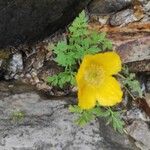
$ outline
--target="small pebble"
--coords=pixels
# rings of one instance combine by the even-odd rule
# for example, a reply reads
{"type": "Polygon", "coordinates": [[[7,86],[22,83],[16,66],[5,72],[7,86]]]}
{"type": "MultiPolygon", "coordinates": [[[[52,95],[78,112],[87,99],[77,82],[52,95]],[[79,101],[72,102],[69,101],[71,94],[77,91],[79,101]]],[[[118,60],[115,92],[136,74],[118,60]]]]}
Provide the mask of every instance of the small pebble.
{"type": "Polygon", "coordinates": [[[70,90],[73,92],[77,92],[77,90],[78,90],[76,86],[75,86],[70,90]]]}
{"type": "Polygon", "coordinates": [[[99,17],[98,21],[103,25],[105,25],[107,22],[109,18],[109,16],[104,16],[106,17],[99,17]]]}
{"type": "Polygon", "coordinates": [[[39,83],[40,81],[38,77],[36,77],[38,76],[34,77],[34,81],[35,83],[39,83]]]}
{"type": "Polygon", "coordinates": [[[45,83],[37,83],[36,86],[39,90],[51,90],[53,88],[45,83]]]}
{"type": "Polygon", "coordinates": [[[36,72],[32,72],[31,75],[32,77],[36,77],[37,75],[37,73],[36,72]]]}
{"type": "Polygon", "coordinates": [[[26,78],[30,79],[32,77],[29,73],[25,75],[26,77],[26,78]]]}
{"type": "Polygon", "coordinates": [[[14,79],[17,80],[21,77],[19,76],[18,74],[14,76],[14,79]]]}
{"type": "Polygon", "coordinates": [[[22,79],[24,76],[23,72],[20,76],[22,79]]]}
{"type": "Polygon", "coordinates": [[[9,85],[8,88],[13,88],[15,86],[13,85],[9,85]]]}

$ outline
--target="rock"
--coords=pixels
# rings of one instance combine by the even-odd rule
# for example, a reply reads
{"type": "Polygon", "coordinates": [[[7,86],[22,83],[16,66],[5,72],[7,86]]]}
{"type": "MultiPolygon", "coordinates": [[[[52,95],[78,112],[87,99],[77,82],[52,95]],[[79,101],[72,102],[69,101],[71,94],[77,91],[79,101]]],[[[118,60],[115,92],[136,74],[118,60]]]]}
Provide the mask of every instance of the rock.
{"type": "Polygon", "coordinates": [[[149,36],[149,32],[150,32],[149,30],[150,26],[149,22],[136,22],[129,24],[125,26],[119,26],[113,27],[109,25],[106,25],[102,27],[98,24],[93,23],[89,23],[89,28],[90,30],[94,30],[98,32],[107,32],[109,36],[109,38],[111,38],[115,40],[120,40],[120,42],[126,40],[127,40],[132,37],[132,41],[134,39],[138,39],[139,37],[148,36],[149,36]],[[125,32],[125,34],[122,33],[125,32]],[[136,37],[135,35],[136,33],[136,37]]]}
{"type": "Polygon", "coordinates": [[[149,0],[138,0],[142,5],[143,3],[143,5],[148,3],[149,0]]]}
{"type": "MultiPolygon", "coordinates": [[[[40,96],[36,91],[32,90],[28,90],[23,89],[23,93],[14,93],[18,89],[14,89],[12,95],[9,87],[5,82],[5,89],[0,97],[0,110],[1,114],[0,129],[0,150],[26,150],[24,149],[32,150],[86,150],[114,150],[118,149],[125,150],[136,150],[136,147],[129,140],[127,136],[119,134],[115,132],[108,126],[106,126],[104,120],[100,119],[89,124],[82,128],[74,124],[75,116],[68,111],[68,106],[74,98],[66,98],[48,99],[42,95],[40,96]],[[11,118],[17,117],[22,114],[21,120],[16,121],[11,118]],[[24,116],[22,112],[24,112],[24,116]]],[[[20,89],[22,88],[15,85],[11,87],[17,87],[20,89]]],[[[0,91],[2,89],[0,86],[0,91]]],[[[3,83],[2,85],[4,89],[3,83]]]]}
{"type": "Polygon", "coordinates": [[[145,99],[147,104],[148,104],[150,110],[150,93],[145,93],[145,99]]]}
{"type": "Polygon", "coordinates": [[[34,49],[33,52],[34,53],[28,54],[30,55],[26,57],[25,60],[25,71],[30,71],[32,69],[36,69],[37,70],[43,67],[43,66],[45,59],[46,52],[44,48],[42,49],[37,49],[31,48],[34,49]]]}
{"type": "Polygon", "coordinates": [[[45,66],[41,69],[38,75],[39,78],[43,80],[47,80],[45,79],[49,76],[52,76],[57,74],[62,71],[62,68],[59,67],[56,63],[57,62],[51,61],[47,61],[45,66]]]}
{"type": "Polygon", "coordinates": [[[88,9],[90,13],[91,14],[95,14],[99,15],[113,13],[125,8],[129,6],[130,6],[132,1],[130,0],[93,0],[93,1],[89,3],[88,8],[88,9]]]}
{"type": "Polygon", "coordinates": [[[37,0],[32,0],[28,1],[20,0],[13,0],[15,1],[9,0],[0,0],[0,47],[4,47],[10,45],[18,45],[21,43],[27,43],[27,42],[31,43],[44,38],[55,32],[57,30],[61,28],[63,28],[71,22],[78,14],[88,3],[91,0],[56,0],[58,1],[52,0],[43,0],[45,1],[37,0]]]}
{"type": "Polygon", "coordinates": [[[145,12],[149,12],[150,14],[150,1],[145,5],[144,10],[145,8],[145,12]]]}
{"type": "Polygon", "coordinates": [[[135,143],[130,139],[130,141],[129,143],[129,139],[126,139],[127,136],[126,135],[122,135],[118,133],[115,132],[111,127],[106,125],[105,120],[101,119],[99,121],[99,126],[100,134],[104,136],[102,136],[103,138],[103,139],[107,144],[107,141],[109,146],[107,146],[109,147],[105,146],[106,150],[122,150],[122,147],[124,144],[124,148],[123,149],[130,150],[135,149],[133,150],[138,150],[133,144],[132,146],[129,144],[131,144],[131,142],[135,143]],[[128,143],[130,146],[128,148],[128,143]]]}
{"type": "Polygon", "coordinates": [[[109,19],[109,16],[107,15],[108,16],[103,16],[99,17],[98,21],[100,21],[98,22],[102,25],[108,24],[107,23],[109,19]]]}
{"type": "MultiPolygon", "coordinates": [[[[150,107],[149,103],[150,105],[150,100],[148,96],[149,96],[147,93],[144,94],[144,98],[138,100],[137,98],[138,106],[142,111],[144,111],[147,117],[146,116],[147,120],[147,121],[149,121],[150,123],[150,107]]],[[[146,120],[145,120],[145,121],[146,121],[146,120]]]]}
{"type": "Polygon", "coordinates": [[[148,41],[150,40],[150,36],[142,38],[136,39],[138,40],[127,41],[124,43],[123,43],[116,47],[117,52],[118,52],[124,61],[125,63],[130,62],[138,61],[143,60],[147,60],[145,59],[149,60],[150,58],[150,43],[148,41]]]}
{"type": "Polygon", "coordinates": [[[93,23],[92,22],[89,26],[89,29],[92,30],[100,32],[107,32],[107,37],[112,41],[113,45],[113,49],[114,49],[118,52],[121,57],[123,63],[137,62],[138,65],[134,65],[134,67],[137,67],[133,69],[137,70],[142,71],[149,71],[150,67],[149,63],[150,57],[150,41],[149,43],[150,37],[150,26],[149,22],[145,23],[133,23],[128,25],[124,27],[112,27],[108,25],[106,25],[102,27],[93,23]]]}
{"type": "Polygon", "coordinates": [[[150,121],[150,119],[145,112],[140,109],[136,107],[133,107],[133,108],[127,111],[124,117],[125,120],[128,121],[139,120],[148,121],[146,122],[150,121]]]}
{"type": "Polygon", "coordinates": [[[6,53],[5,49],[1,49],[0,52],[0,60],[7,59],[8,59],[10,55],[10,51],[6,50],[8,51],[6,53]]]}
{"type": "Polygon", "coordinates": [[[135,120],[131,125],[127,127],[127,130],[128,134],[136,140],[136,145],[142,150],[149,150],[150,148],[150,141],[149,143],[150,135],[150,130],[147,123],[144,122],[139,120],[135,120]]]}
{"type": "Polygon", "coordinates": [[[144,16],[144,11],[143,7],[139,1],[137,0],[133,0],[132,3],[132,8],[131,8],[124,10],[121,11],[116,13],[117,14],[112,15],[112,17],[110,19],[110,25],[114,26],[118,26],[120,25],[122,26],[127,24],[133,22],[141,20],[144,16]]]}
{"type": "Polygon", "coordinates": [[[146,86],[146,90],[149,94],[150,92],[150,77],[147,77],[146,86]]]}
{"type": "Polygon", "coordinates": [[[150,70],[150,59],[146,60],[138,61],[135,61],[128,63],[127,64],[130,70],[132,70],[132,72],[149,72],[150,70]]]}
{"type": "Polygon", "coordinates": [[[23,69],[23,63],[22,54],[20,53],[14,53],[16,54],[12,54],[12,56],[10,58],[8,64],[7,62],[7,67],[5,71],[6,71],[5,78],[6,80],[13,79],[17,73],[21,73],[23,69]]]}
{"type": "Polygon", "coordinates": [[[132,22],[140,20],[143,16],[143,14],[140,16],[136,16],[136,15],[133,9],[125,9],[127,10],[123,10],[119,12],[118,12],[111,17],[110,20],[110,25],[114,26],[125,25],[132,22]]]}
{"type": "Polygon", "coordinates": [[[7,63],[8,58],[9,60],[10,55],[10,51],[9,50],[5,51],[3,48],[1,51],[0,49],[0,78],[3,78],[4,76],[7,63]]]}
{"type": "Polygon", "coordinates": [[[54,93],[51,92],[52,88],[51,86],[44,82],[36,84],[37,89],[43,91],[48,92],[48,95],[52,95],[54,93]]]}
{"type": "Polygon", "coordinates": [[[144,12],[145,14],[143,19],[141,20],[144,22],[150,22],[150,16],[149,18],[150,14],[150,0],[148,3],[148,1],[144,3],[143,6],[144,12]]]}

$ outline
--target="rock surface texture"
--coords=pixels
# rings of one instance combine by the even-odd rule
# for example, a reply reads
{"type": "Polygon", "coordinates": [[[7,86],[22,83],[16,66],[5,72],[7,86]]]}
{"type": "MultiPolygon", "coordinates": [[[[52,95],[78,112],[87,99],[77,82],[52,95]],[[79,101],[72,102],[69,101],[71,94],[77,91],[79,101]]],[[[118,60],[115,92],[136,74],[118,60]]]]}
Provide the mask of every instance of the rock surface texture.
{"type": "Polygon", "coordinates": [[[150,139],[150,134],[148,124],[140,120],[138,120],[134,121],[130,126],[128,126],[127,130],[131,137],[134,137],[132,138],[136,139],[137,143],[136,141],[137,148],[138,147],[142,150],[149,150],[150,148],[150,144],[148,139],[150,139]]]}
{"type": "Polygon", "coordinates": [[[90,12],[90,13],[99,14],[105,14],[117,12],[117,11],[125,8],[131,5],[132,0],[94,0],[89,4],[88,8],[90,12]]]}
{"type": "Polygon", "coordinates": [[[46,37],[54,32],[59,29],[62,28],[72,21],[83,8],[87,5],[90,0],[56,0],[25,0],[0,0],[0,47],[4,47],[8,45],[17,45],[21,43],[28,42],[33,42],[46,37]]]}
{"type": "Polygon", "coordinates": [[[149,72],[150,70],[150,45],[148,41],[150,40],[150,4],[149,0],[97,0],[93,0],[88,6],[91,19],[91,23],[89,27],[91,30],[95,30],[101,32],[107,32],[107,36],[112,40],[114,48],[119,54],[121,56],[122,62],[128,64],[133,72],[149,72]]]}
{"type": "Polygon", "coordinates": [[[63,99],[57,100],[53,100],[42,97],[35,92],[31,90],[31,86],[29,89],[27,87],[19,85],[8,85],[5,83],[0,83],[0,110],[1,114],[0,129],[0,150],[117,150],[136,150],[136,148],[129,140],[125,135],[122,135],[115,132],[108,126],[106,126],[104,120],[98,120],[88,125],[83,128],[76,126],[73,122],[75,118],[73,114],[68,111],[68,105],[72,99],[64,100],[63,99]],[[20,119],[17,116],[17,112],[24,112],[25,115],[20,119]]]}

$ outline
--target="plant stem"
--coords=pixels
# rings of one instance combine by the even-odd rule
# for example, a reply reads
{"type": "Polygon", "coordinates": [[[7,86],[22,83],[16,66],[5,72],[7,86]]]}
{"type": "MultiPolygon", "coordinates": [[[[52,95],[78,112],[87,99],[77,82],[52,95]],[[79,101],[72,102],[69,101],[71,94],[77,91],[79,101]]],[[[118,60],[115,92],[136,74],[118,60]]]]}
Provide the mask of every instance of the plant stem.
{"type": "MultiPolygon", "coordinates": [[[[136,99],[127,87],[124,85],[124,87],[125,89],[132,98],[134,101],[136,99]]],[[[117,74],[120,78],[125,79],[127,78],[121,74],[117,74]]]]}
{"type": "Polygon", "coordinates": [[[126,77],[121,74],[118,73],[117,75],[121,78],[126,79],[126,77]]]}
{"type": "Polygon", "coordinates": [[[136,99],[126,86],[124,86],[124,87],[128,93],[132,98],[134,101],[136,99]]]}

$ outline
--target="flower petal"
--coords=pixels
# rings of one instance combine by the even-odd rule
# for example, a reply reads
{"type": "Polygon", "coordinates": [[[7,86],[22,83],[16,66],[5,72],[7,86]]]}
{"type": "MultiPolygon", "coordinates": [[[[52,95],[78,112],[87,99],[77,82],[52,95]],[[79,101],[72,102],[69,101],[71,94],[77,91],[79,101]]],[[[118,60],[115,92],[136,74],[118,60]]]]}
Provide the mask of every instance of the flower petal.
{"type": "Polygon", "coordinates": [[[78,104],[80,108],[81,107],[83,109],[89,109],[94,107],[96,103],[96,93],[97,95],[95,88],[92,87],[87,85],[83,82],[82,81],[78,87],[78,102],[79,100],[78,104]]]}
{"type": "Polygon", "coordinates": [[[90,65],[91,61],[90,60],[91,56],[94,56],[92,55],[85,55],[79,69],[77,74],[76,77],[77,82],[80,82],[80,79],[82,79],[85,71],[88,66],[90,65]]]}
{"type": "Polygon", "coordinates": [[[106,53],[102,53],[93,55],[88,55],[84,58],[86,58],[86,62],[91,63],[97,64],[101,66],[104,69],[106,74],[108,75],[112,75],[117,74],[120,70],[121,72],[121,60],[119,56],[116,52],[104,52],[106,53]]]}
{"type": "Polygon", "coordinates": [[[113,77],[107,77],[105,80],[103,86],[102,84],[100,88],[99,86],[99,90],[97,99],[100,105],[103,106],[112,106],[122,101],[122,97],[123,93],[120,86],[119,82],[113,77]]]}

